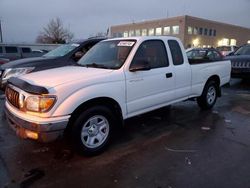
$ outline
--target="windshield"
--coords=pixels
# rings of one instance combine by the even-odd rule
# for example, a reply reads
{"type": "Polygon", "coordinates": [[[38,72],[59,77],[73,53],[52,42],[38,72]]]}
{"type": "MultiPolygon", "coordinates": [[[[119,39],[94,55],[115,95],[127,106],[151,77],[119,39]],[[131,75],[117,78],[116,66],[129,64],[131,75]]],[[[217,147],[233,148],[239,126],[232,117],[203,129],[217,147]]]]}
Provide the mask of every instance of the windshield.
{"type": "Polygon", "coordinates": [[[136,42],[135,40],[113,40],[111,41],[104,41],[99,43],[92,48],[87,52],[85,56],[78,61],[78,64],[81,66],[92,67],[97,68],[118,69],[123,65],[127,58],[131,50],[136,42]]]}
{"type": "Polygon", "coordinates": [[[79,46],[81,45],[76,43],[72,43],[70,44],[65,44],[60,46],[53,50],[49,52],[44,55],[46,57],[61,57],[67,54],[79,46]]]}
{"type": "Polygon", "coordinates": [[[206,50],[190,50],[192,51],[188,51],[187,54],[188,58],[191,59],[203,59],[206,55],[206,50]]]}
{"type": "Polygon", "coordinates": [[[245,45],[247,46],[243,46],[238,49],[234,54],[237,55],[250,55],[250,45],[245,45]]]}

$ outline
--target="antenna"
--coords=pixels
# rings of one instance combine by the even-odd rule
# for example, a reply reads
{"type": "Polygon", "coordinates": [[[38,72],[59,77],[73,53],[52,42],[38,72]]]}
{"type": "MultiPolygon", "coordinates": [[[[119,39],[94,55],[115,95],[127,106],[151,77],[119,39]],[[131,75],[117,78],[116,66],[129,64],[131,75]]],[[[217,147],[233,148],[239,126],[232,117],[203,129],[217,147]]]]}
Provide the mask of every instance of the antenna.
{"type": "Polygon", "coordinates": [[[187,13],[187,7],[185,2],[183,5],[183,12],[185,16],[187,13]]]}
{"type": "Polygon", "coordinates": [[[3,43],[3,37],[2,32],[1,19],[0,20],[0,43],[3,43]]]}

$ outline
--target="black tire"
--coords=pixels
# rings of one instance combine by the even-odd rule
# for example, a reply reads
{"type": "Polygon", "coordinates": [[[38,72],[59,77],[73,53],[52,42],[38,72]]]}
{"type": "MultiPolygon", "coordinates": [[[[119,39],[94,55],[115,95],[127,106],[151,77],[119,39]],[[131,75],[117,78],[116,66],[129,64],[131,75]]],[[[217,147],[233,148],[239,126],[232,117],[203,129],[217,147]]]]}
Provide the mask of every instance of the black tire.
{"type": "Polygon", "coordinates": [[[212,108],[216,102],[218,95],[219,86],[218,85],[215,81],[212,80],[207,82],[204,88],[201,96],[197,98],[197,102],[199,106],[202,110],[208,110],[212,108]]]}
{"type": "Polygon", "coordinates": [[[115,118],[112,113],[107,107],[103,106],[95,106],[89,108],[78,115],[74,121],[71,134],[72,134],[72,140],[74,145],[77,152],[84,155],[94,155],[98,154],[104,150],[107,146],[108,145],[113,131],[113,127],[115,122],[115,118]],[[101,129],[101,121],[104,121],[103,126],[107,126],[102,130],[101,129]],[[99,122],[97,121],[102,120],[99,122]]]}

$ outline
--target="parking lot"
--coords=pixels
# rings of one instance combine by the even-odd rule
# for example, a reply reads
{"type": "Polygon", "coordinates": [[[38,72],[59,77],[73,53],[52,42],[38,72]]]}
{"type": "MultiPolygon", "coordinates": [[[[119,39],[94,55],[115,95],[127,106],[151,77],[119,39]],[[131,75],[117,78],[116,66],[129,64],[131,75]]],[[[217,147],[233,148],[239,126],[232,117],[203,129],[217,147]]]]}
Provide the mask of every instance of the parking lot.
{"type": "MultiPolygon", "coordinates": [[[[210,111],[201,111],[195,102],[189,101],[180,103],[127,120],[124,128],[118,133],[106,152],[94,157],[88,157],[80,156],[70,149],[70,145],[64,139],[48,144],[40,144],[32,141],[19,139],[6,123],[3,113],[1,111],[0,134],[0,187],[126,187],[153,187],[157,188],[196,187],[250,187],[250,157],[250,84],[239,80],[232,80],[230,86],[223,87],[223,97],[219,98],[214,108],[210,111]]],[[[4,98],[2,97],[0,103],[0,109],[3,110],[4,98]]]]}

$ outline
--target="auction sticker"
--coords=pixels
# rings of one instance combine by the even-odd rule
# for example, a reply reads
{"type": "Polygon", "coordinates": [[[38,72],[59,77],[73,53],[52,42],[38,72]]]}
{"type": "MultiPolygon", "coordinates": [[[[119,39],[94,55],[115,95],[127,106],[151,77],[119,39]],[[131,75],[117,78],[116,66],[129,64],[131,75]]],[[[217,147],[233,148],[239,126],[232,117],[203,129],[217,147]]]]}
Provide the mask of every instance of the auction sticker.
{"type": "Polygon", "coordinates": [[[120,41],[117,46],[125,47],[129,47],[133,46],[135,42],[131,41],[120,41]]]}

